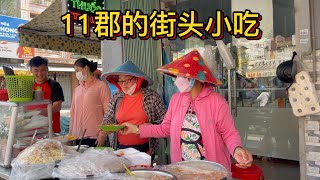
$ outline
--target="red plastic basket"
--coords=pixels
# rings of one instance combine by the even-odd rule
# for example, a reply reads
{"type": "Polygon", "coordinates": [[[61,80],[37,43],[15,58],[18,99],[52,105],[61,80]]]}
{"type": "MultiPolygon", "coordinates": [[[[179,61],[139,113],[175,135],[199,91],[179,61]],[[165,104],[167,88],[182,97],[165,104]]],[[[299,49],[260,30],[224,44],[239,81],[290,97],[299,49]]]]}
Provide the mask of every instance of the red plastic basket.
{"type": "Polygon", "coordinates": [[[8,95],[8,91],[5,89],[1,90],[0,91],[0,101],[8,101],[9,100],[8,95]]]}
{"type": "Polygon", "coordinates": [[[264,180],[264,176],[262,171],[260,167],[256,165],[252,164],[252,166],[248,168],[245,169],[239,168],[233,163],[231,167],[232,175],[233,178],[235,178],[243,180],[264,180]]]}

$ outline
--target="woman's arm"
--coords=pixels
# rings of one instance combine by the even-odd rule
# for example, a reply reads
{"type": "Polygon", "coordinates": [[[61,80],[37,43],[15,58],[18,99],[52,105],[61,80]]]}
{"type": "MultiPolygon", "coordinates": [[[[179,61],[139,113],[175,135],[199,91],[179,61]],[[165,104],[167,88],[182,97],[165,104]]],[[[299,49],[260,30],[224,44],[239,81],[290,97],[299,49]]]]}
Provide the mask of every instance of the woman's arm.
{"type": "Polygon", "coordinates": [[[72,134],[73,126],[75,111],[75,99],[76,89],[73,94],[71,107],[70,114],[69,130],[69,134],[72,134]]]}
{"type": "Polygon", "coordinates": [[[111,98],[110,97],[110,93],[111,95],[109,87],[104,83],[102,84],[104,84],[102,88],[101,89],[100,95],[101,101],[103,108],[103,110],[104,114],[107,110],[109,102],[111,98]]]}
{"type": "Polygon", "coordinates": [[[227,147],[230,154],[233,155],[235,148],[240,146],[241,148],[242,144],[241,139],[239,134],[234,125],[234,121],[232,116],[229,110],[228,104],[227,103],[222,96],[217,98],[217,104],[220,105],[217,109],[213,108],[215,112],[212,113],[216,114],[216,126],[218,131],[227,147]]]}
{"type": "Polygon", "coordinates": [[[124,134],[132,134],[130,133],[136,134],[140,134],[141,139],[142,138],[146,138],[150,137],[159,138],[169,137],[170,135],[170,131],[172,116],[173,109],[175,103],[176,95],[173,95],[170,102],[167,113],[166,113],[162,122],[160,125],[156,125],[144,124],[139,126],[139,127],[130,123],[124,123],[122,124],[126,126],[126,129],[121,132],[124,134]]]}

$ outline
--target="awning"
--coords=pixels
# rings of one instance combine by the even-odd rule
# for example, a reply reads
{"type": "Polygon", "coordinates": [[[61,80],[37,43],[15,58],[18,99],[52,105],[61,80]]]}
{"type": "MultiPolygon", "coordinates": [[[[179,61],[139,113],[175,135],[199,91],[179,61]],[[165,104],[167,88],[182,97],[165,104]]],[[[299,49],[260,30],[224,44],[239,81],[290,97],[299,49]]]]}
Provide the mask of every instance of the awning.
{"type": "Polygon", "coordinates": [[[63,51],[77,53],[85,55],[94,55],[100,57],[101,53],[101,41],[95,37],[95,35],[91,32],[91,37],[85,38],[81,33],[81,28],[75,26],[74,31],[75,36],[72,38],[67,37],[65,34],[65,26],[61,20],[61,15],[66,14],[66,9],[65,0],[57,0],[48,7],[48,8],[29,22],[23,26],[19,28],[19,43],[21,46],[38,48],[43,49],[48,49],[58,51],[63,51]]]}
{"type": "Polygon", "coordinates": [[[24,64],[18,65],[13,65],[3,64],[0,66],[0,76],[4,76],[5,74],[3,70],[3,69],[2,65],[5,65],[9,67],[14,70],[15,75],[31,75],[31,73],[28,69],[24,64]]]}

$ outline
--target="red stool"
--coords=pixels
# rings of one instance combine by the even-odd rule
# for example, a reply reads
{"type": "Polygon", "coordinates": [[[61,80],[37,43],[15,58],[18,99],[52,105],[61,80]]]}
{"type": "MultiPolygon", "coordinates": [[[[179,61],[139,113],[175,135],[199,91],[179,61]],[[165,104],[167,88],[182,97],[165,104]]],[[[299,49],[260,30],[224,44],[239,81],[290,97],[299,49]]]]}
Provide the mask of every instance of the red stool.
{"type": "Polygon", "coordinates": [[[232,175],[233,178],[235,178],[243,180],[264,180],[264,176],[262,171],[260,167],[256,165],[252,164],[252,166],[248,168],[244,169],[237,167],[234,162],[231,167],[232,175]]]}

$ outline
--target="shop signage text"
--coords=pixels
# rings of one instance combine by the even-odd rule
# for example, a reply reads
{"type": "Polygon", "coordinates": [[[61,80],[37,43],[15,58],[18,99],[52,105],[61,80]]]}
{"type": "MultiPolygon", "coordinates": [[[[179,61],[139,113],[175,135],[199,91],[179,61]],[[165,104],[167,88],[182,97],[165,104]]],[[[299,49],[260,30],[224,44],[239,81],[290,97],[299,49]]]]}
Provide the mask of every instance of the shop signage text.
{"type": "Polygon", "coordinates": [[[28,22],[27,20],[11,17],[5,16],[1,16],[0,14],[0,41],[7,41],[14,42],[18,42],[18,27],[23,25],[27,23],[28,22]]]}
{"type": "Polygon", "coordinates": [[[252,78],[267,77],[271,77],[276,76],[276,72],[275,70],[272,70],[268,71],[258,71],[254,72],[246,73],[246,77],[248,78],[252,78]]]}
{"type": "Polygon", "coordinates": [[[82,24],[82,20],[78,18],[83,14],[87,14],[89,19],[89,21],[88,22],[90,27],[94,26],[94,19],[95,13],[96,11],[100,11],[104,9],[104,0],[69,0],[67,1],[68,7],[67,5],[68,12],[72,15],[73,19],[73,22],[77,24],[82,24]]]}
{"type": "Polygon", "coordinates": [[[1,42],[0,43],[0,57],[5,58],[23,58],[21,59],[28,58],[33,58],[35,54],[35,52],[34,48],[18,46],[20,45],[17,43],[11,42],[7,42],[3,41],[1,42]]]}
{"type": "Polygon", "coordinates": [[[182,41],[194,35],[203,40],[209,37],[219,41],[224,38],[224,29],[226,28],[228,33],[237,38],[245,38],[249,40],[256,40],[261,39],[263,33],[261,29],[259,28],[262,17],[259,13],[248,10],[242,11],[244,12],[238,11],[233,12],[233,23],[230,17],[226,16],[221,10],[216,10],[216,17],[208,17],[207,22],[199,22],[197,13],[195,10],[185,11],[180,14],[174,11],[154,10],[150,15],[146,14],[139,10],[133,12],[126,10],[124,14],[120,11],[102,11],[96,10],[93,17],[91,12],[96,8],[85,4],[79,4],[80,2],[84,2],[84,0],[69,0],[68,3],[77,2],[72,4],[72,7],[76,7],[81,9],[76,14],[69,10],[69,12],[62,16],[61,19],[65,25],[65,32],[67,36],[72,37],[74,36],[74,23],[81,22],[82,28],[82,34],[86,37],[90,37],[90,29],[94,23],[93,31],[100,40],[108,39],[109,40],[114,40],[118,37],[122,36],[126,39],[130,38],[134,39],[138,37],[142,40],[152,38],[156,40],[164,38],[168,38],[170,40],[175,40],[178,36],[182,41]],[[84,13],[83,9],[89,12],[84,13]],[[180,28],[180,32],[176,31],[180,28]]]}

